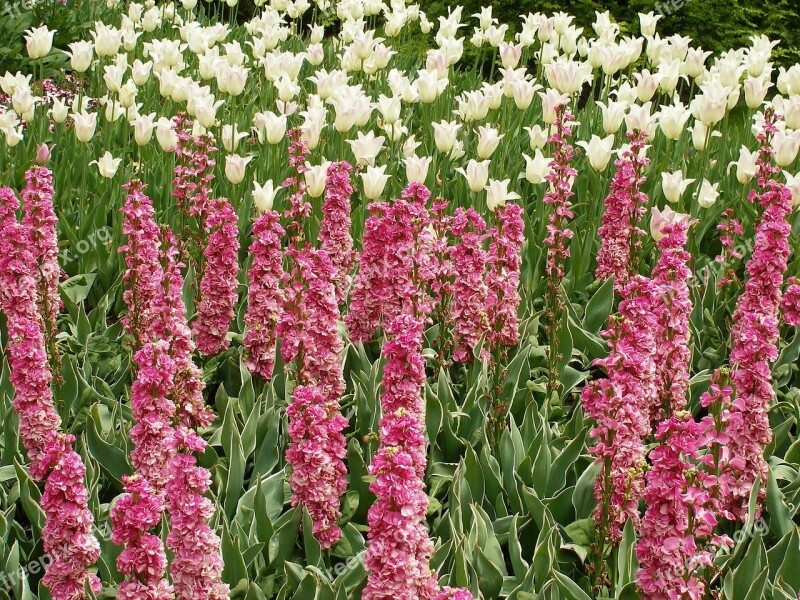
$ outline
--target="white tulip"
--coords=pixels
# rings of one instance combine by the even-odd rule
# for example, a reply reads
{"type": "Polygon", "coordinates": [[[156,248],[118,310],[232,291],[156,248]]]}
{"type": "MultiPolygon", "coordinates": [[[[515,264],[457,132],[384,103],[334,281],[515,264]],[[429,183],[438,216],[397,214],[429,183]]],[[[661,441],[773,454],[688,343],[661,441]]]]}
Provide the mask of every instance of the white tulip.
{"type": "Polygon", "coordinates": [[[519,199],[520,197],[517,193],[508,191],[510,180],[507,179],[503,180],[490,180],[486,187],[487,193],[487,207],[493,212],[500,206],[504,206],[507,200],[519,199]]]}
{"type": "Polygon", "coordinates": [[[26,49],[29,57],[33,60],[37,60],[46,57],[52,48],[54,31],[49,30],[45,25],[37,28],[32,28],[26,31],[24,35],[26,42],[26,49]]]}
{"type": "Polygon", "coordinates": [[[499,134],[498,130],[491,127],[480,126],[477,147],[477,154],[480,159],[488,159],[495,151],[504,135],[499,134]]]}
{"type": "Polygon", "coordinates": [[[792,207],[797,208],[800,204],[800,172],[792,176],[789,172],[783,171],[786,180],[786,184],[792,194],[791,203],[792,207]]]}
{"type": "Polygon", "coordinates": [[[52,118],[54,122],[59,124],[63,123],[66,119],[68,115],[68,109],[61,99],[57,98],[54,98],[52,107],[50,113],[52,118]]]}
{"type": "Polygon", "coordinates": [[[592,135],[590,142],[582,141],[577,142],[577,145],[581,146],[585,151],[593,169],[599,172],[605,170],[613,153],[614,134],[601,138],[596,135],[592,135]]]}
{"type": "Polygon", "coordinates": [[[140,115],[130,123],[134,128],[134,135],[137,145],[141,147],[149,143],[152,137],[155,126],[154,122],[156,113],[151,113],[147,115],[140,115]]]}
{"type": "Polygon", "coordinates": [[[97,122],[97,113],[78,112],[71,115],[73,121],[76,138],[81,142],[86,143],[91,140],[95,133],[97,122]]]}
{"type": "Polygon", "coordinates": [[[696,179],[684,179],[682,171],[674,172],[662,172],[662,190],[669,203],[677,203],[681,198],[690,184],[696,179]]]}
{"type": "Polygon", "coordinates": [[[655,35],[657,22],[661,18],[662,14],[656,15],[652,11],[646,14],[638,13],[640,25],[640,29],[643,36],[651,36],[655,35]]]}
{"type": "Polygon", "coordinates": [[[467,164],[466,169],[457,167],[456,171],[463,175],[467,182],[469,188],[472,192],[476,193],[485,189],[489,178],[489,170],[490,160],[477,161],[472,158],[467,164]]]}
{"type": "Polygon", "coordinates": [[[770,73],[765,73],[758,77],[753,77],[745,79],[744,84],[745,102],[749,109],[756,109],[760,107],[764,101],[768,91],[773,85],[770,80],[770,73]]]}
{"type": "Polygon", "coordinates": [[[406,174],[408,183],[418,182],[419,183],[424,183],[427,178],[430,165],[432,161],[432,157],[419,157],[414,155],[404,159],[404,163],[406,167],[406,174]]]}
{"type": "Polygon", "coordinates": [[[325,190],[328,168],[331,162],[325,162],[321,164],[312,166],[306,162],[307,171],[304,174],[304,179],[307,186],[306,190],[309,196],[313,198],[317,198],[321,196],[325,190]]]}
{"type": "Polygon", "coordinates": [[[755,175],[758,169],[757,164],[758,152],[750,152],[746,146],[742,145],[740,149],[740,155],[738,160],[729,163],[728,168],[729,173],[732,166],[736,165],[736,176],[738,181],[743,185],[749,182],[755,175]]]}
{"type": "Polygon", "coordinates": [[[122,160],[121,158],[114,158],[110,152],[105,152],[102,157],[98,160],[93,161],[88,164],[95,164],[98,166],[98,170],[101,176],[105,178],[111,178],[115,175],[122,160]]]}
{"type": "Polygon", "coordinates": [[[382,151],[386,137],[382,136],[377,136],[370,130],[366,135],[359,131],[356,140],[348,140],[347,143],[349,144],[358,164],[373,166],[378,154],[382,151]]]}
{"type": "Polygon", "coordinates": [[[619,130],[626,115],[627,107],[625,103],[608,99],[608,103],[597,102],[596,104],[600,106],[603,120],[603,129],[606,134],[614,134],[619,130]]]}
{"type": "Polygon", "coordinates": [[[82,73],[88,70],[91,64],[93,57],[94,47],[92,43],[87,41],[79,41],[68,44],[71,51],[66,53],[70,58],[70,64],[73,70],[77,72],[82,73]]]}
{"type": "Polygon", "coordinates": [[[377,200],[383,192],[390,176],[385,174],[386,169],[386,165],[382,165],[378,167],[367,166],[365,172],[361,173],[365,196],[370,200],[377,200]]]}
{"type": "Polygon", "coordinates": [[[552,158],[545,158],[540,149],[536,149],[533,159],[524,153],[523,155],[526,161],[525,179],[532,184],[539,184],[545,181],[547,176],[551,171],[552,158]]]}
{"type": "Polygon", "coordinates": [[[795,159],[800,149],[800,131],[795,131],[788,133],[785,131],[777,130],[772,139],[772,147],[774,151],[775,161],[779,167],[784,167],[789,166],[795,159]]]}
{"type": "Polygon", "coordinates": [[[450,152],[455,144],[459,130],[461,129],[462,125],[455,121],[450,122],[446,121],[431,124],[434,130],[434,140],[438,150],[444,154],[450,152]]]}
{"type": "Polygon", "coordinates": [[[272,180],[268,180],[262,185],[255,181],[252,183],[254,184],[253,195],[254,204],[258,211],[262,212],[266,212],[272,209],[277,190],[272,180]]]}
{"type": "Polygon", "coordinates": [[[677,140],[682,134],[691,115],[691,113],[683,104],[679,99],[675,104],[666,106],[660,110],[658,122],[660,129],[667,139],[672,140],[677,140]]]}
{"type": "Polygon", "coordinates": [[[708,180],[704,179],[701,185],[698,195],[698,202],[702,208],[709,208],[717,201],[719,194],[718,189],[719,183],[711,184],[708,180]]]}
{"type": "Polygon", "coordinates": [[[532,127],[524,127],[524,130],[528,132],[530,141],[530,146],[531,150],[535,150],[543,148],[549,138],[548,130],[543,128],[539,125],[535,125],[532,127]]]}
{"type": "Polygon", "coordinates": [[[151,61],[144,63],[138,59],[135,59],[132,67],[132,77],[137,86],[142,86],[149,80],[153,64],[151,61]]]}
{"type": "Polygon", "coordinates": [[[237,185],[243,181],[247,165],[254,157],[252,155],[243,157],[236,154],[230,154],[226,156],[224,173],[226,177],[232,184],[237,185]]]}
{"type": "Polygon", "coordinates": [[[161,117],[156,124],[156,137],[160,147],[165,152],[173,152],[176,148],[178,144],[178,137],[171,121],[165,117],[161,117]]]}

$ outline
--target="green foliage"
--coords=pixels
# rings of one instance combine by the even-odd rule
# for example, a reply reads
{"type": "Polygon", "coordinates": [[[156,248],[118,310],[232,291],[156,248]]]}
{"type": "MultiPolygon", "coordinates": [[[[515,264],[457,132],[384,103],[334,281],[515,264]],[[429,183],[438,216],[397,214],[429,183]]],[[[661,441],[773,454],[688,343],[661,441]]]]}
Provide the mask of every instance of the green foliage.
{"type": "MultiPolygon", "coordinates": [[[[511,0],[505,1],[465,0],[457,4],[464,6],[464,15],[470,15],[479,12],[481,6],[492,5],[494,14],[500,21],[518,29],[519,16],[531,12],[541,12],[547,14],[562,11],[575,16],[576,25],[590,31],[596,13],[608,10],[624,32],[639,34],[638,13],[659,12],[660,6],[663,16],[657,28],[662,36],[678,34],[692,38],[694,44],[716,52],[748,45],[750,36],[762,34],[781,42],[775,51],[776,64],[787,66],[800,60],[800,11],[795,0],[777,0],[773,2],[761,2],[757,0],[676,0],[673,6],[671,0],[657,2],[650,0],[623,0],[611,2],[606,0],[511,0]]],[[[430,18],[445,14],[456,5],[442,0],[435,0],[422,6],[430,18]]]]}

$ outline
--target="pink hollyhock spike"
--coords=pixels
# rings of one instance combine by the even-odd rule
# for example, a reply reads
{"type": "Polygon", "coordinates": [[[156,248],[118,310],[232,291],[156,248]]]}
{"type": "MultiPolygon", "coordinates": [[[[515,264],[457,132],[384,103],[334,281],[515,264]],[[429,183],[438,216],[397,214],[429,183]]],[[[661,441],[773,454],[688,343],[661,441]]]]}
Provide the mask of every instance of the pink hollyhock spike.
{"type": "MultiPolygon", "coordinates": [[[[449,256],[456,274],[452,286],[452,302],[449,316],[453,331],[455,349],[453,359],[457,362],[471,362],[473,350],[489,331],[489,319],[487,308],[489,289],[485,280],[489,253],[484,249],[483,238],[486,228],[486,223],[474,209],[465,210],[458,208],[450,224],[450,230],[456,240],[449,250],[449,256]]],[[[489,359],[488,353],[484,348],[483,353],[484,361],[489,359]]]]}
{"type": "Polygon", "coordinates": [[[795,277],[790,277],[787,281],[787,287],[783,298],[782,307],[784,320],[788,325],[796,327],[800,325],[800,280],[795,277]]]}
{"type": "Polygon", "coordinates": [[[47,339],[56,335],[56,317],[63,304],[59,294],[58,287],[61,276],[61,271],[58,261],[58,243],[56,231],[57,218],[53,206],[54,190],[51,170],[38,165],[25,172],[26,186],[21,193],[24,212],[22,223],[30,234],[30,243],[33,249],[38,267],[36,274],[38,280],[40,312],[43,316],[46,328],[47,339]]]}
{"type": "Polygon", "coordinates": [[[685,410],[690,379],[689,366],[691,358],[689,321],[692,308],[688,280],[692,274],[688,266],[691,256],[684,248],[687,241],[688,215],[686,219],[677,220],[661,229],[661,239],[656,243],[661,253],[652,273],[655,284],[661,291],[657,343],[658,353],[656,357],[658,390],[656,400],[650,405],[650,421],[655,426],[673,411],[685,410]]]}
{"type": "Polygon", "coordinates": [[[135,180],[124,186],[128,193],[125,204],[121,210],[123,214],[122,233],[127,237],[127,243],[119,248],[119,252],[124,253],[126,268],[123,278],[125,288],[123,295],[128,310],[121,320],[126,333],[135,337],[134,352],[151,340],[153,332],[151,327],[154,316],[153,302],[159,291],[163,272],[159,262],[160,242],[159,228],[154,219],[155,214],[150,198],[144,194],[145,184],[135,180]]]}
{"type": "Polygon", "coordinates": [[[245,351],[245,363],[250,373],[258,373],[266,380],[271,379],[275,361],[276,347],[276,327],[282,311],[284,295],[280,285],[285,275],[282,264],[281,237],[286,234],[279,222],[279,214],[270,210],[258,218],[253,225],[254,240],[249,248],[253,259],[248,275],[249,285],[247,311],[244,318],[245,328],[244,343],[245,351]]]}
{"type": "Polygon", "coordinates": [[[618,315],[611,318],[608,328],[601,333],[608,340],[610,351],[608,357],[594,361],[594,365],[606,369],[607,378],[594,381],[581,390],[585,413],[597,423],[590,433],[595,442],[590,449],[601,469],[595,482],[595,496],[598,503],[595,518],[602,536],[602,543],[617,544],[623,527],[628,519],[638,525],[639,519],[638,505],[643,491],[646,448],[644,443],[650,433],[649,410],[652,398],[657,397],[656,372],[656,343],[655,334],[658,330],[659,290],[651,279],[639,276],[631,279],[622,291],[625,299],[619,304],[618,315]]]}
{"type": "Polygon", "coordinates": [[[61,420],[55,408],[50,384],[52,377],[47,358],[43,317],[39,309],[43,304],[34,272],[38,273],[38,252],[42,249],[31,243],[34,234],[30,230],[33,220],[17,222],[15,212],[20,205],[14,193],[6,187],[0,190],[0,306],[7,319],[8,341],[5,349],[11,371],[10,380],[15,390],[13,405],[19,416],[19,434],[31,462],[30,473],[34,479],[46,482],[40,503],[46,519],[42,533],[43,547],[50,558],[43,581],[54,600],[84,600],[86,583],[95,591],[100,590],[100,582],[88,568],[97,561],[100,552],[99,545],[92,532],[93,516],[88,508],[89,494],[84,483],[86,470],[81,458],[72,448],[74,437],[61,432],[61,420]]]}
{"type": "Polygon", "coordinates": [[[781,288],[791,250],[789,246],[790,226],[786,219],[792,212],[790,190],[776,179],[780,170],[772,161],[771,139],[776,129],[775,122],[780,118],[768,109],[764,117],[764,132],[758,136],[761,144],[758,160],[758,189],[751,190],[748,200],[761,205],[761,218],[756,228],[753,253],[746,266],[748,277],[733,316],[731,361],[733,386],[736,392],[735,402],[730,406],[731,416],[726,431],[731,459],[722,463],[721,473],[729,474],[738,484],[724,499],[728,510],[740,521],[746,519],[751,488],[760,476],[760,501],[765,497],[768,468],[763,453],[772,436],[768,415],[775,392],[772,386],[771,366],[778,357],[779,317],[781,302],[781,288]]]}
{"type": "Polygon", "coordinates": [[[197,314],[194,323],[193,332],[197,340],[197,346],[201,353],[208,356],[217,355],[226,349],[230,343],[226,337],[230,323],[234,317],[235,306],[238,299],[238,253],[239,245],[236,213],[227,199],[220,198],[208,202],[206,208],[207,213],[204,226],[208,239],[204,252],[204,267],[200,287],[201,299],[197,307],[197,314]]]}
{"type": "Polygon", "coordinates": [[[641,537],[635,548],[640,565],[636,580],[643,596],[655,600],[671,600],[675,598],[704,598],[707,586],[701,575],[702,567],[712,564],[714,546],[728,545],[729,539],[714,537],[719,511],[719,503],[714,494],[716,478],[697,466],[696,460],[703,445],[703,425],[694,421],[690,413],[677,411],[659,426],[656,437],[662,443],[654,448],[650,456],[651,468],[646,477],[647,485],[644,493],[647,509],[640,530],[641,537]]]}
{"type": "Polygon", "coordinates": [[[387,327],[387,341],[382,352],[387,360],[382,384],[384,392],[381,398],[383,416],[380,423],[380,447],[369,468],[375,478],[369,489],[378,497],[368,512],[369,532],[365,563],[369,573],[368,582],[363,594],[364,600],[427,599],[435,597],[438,591],[429,563],[433,548],[425,522],[428,498],[424,490],[424,475],[426,463],[425,442],[423,430],[424,410],[421,391],[425,381],[424,360],[422,356],[422,319],[408,315],[399,315],[387,327]]]}
{"type": "Polygon", "coordinates": [[[205,386],[202,380],[202,373],[194,363],[192,356],[196,348],[186,321],[186,309],[182,298],[183,280],[180,270],[182,264],[176,260],[179,252],[173,234],[166,227],[162,232],[163,243],[160,258],[161,267],[164,273],[160,291],[153,300],[154,313],[159,317],[153,322],[153,332],[156,338],[169,341],[170,355],[175,362],[176,373],[171,390],[171,396],[175,405],[177,422],[188,427],[208,427],[214,421],[214,414],[206,404],[202,393],[205,386]]]}
{"type": "Polygon", "coordinates": [[[345,461],[346,441],[342,433],[348,422],[339,412],[338,402],[329,400],[320,389],[312,385],[302,385],[295,388],[292,403],[287,410],[290,421],[289,430],[290,444],[285,457],[291,466],[289,482],[293,492],[291,501],[293,506],[303,505],[308,512],[312,522],[313,534],[323,549],[331,548],[341,538],[341,531],[336,522],[341,516],[339,497],[347,490],[345,461]]]}
{"type": "Polygon", "coordinates": [[[521,248],[524,241],[524,233],[523,210],[518,204],[509,203],[496,209],[495,214],[496,226],[489,234],[490,241],[487,261],[489,266],[486,278],[488,287],[487,308],[489,323],[489,347],[494,348],[500,346],[515,346],[519,339],[519,319],[518,315],[520,303],[519,287],[521,263],[521,248]]]}
{"type": "Polygon", "coordinates": [[[372,214],[366,221],[362,252],[359,259],[359,270],[351,293],[350,310],[344,319],[352,341],[367,341],[377,329],[405,312],[429,315],[433,309],[433,299],[429,292],[438,277],[438,263],[429,251],[435,243],[435,235],[429,228],[431,221],[426,205],[431,193],[423,184],[412,183],[403,192],[400,199],[393,204],[374,202],[368,206],[372,214]],[[423,285],[418,285],[412,275],[416,272],[423,285]]]}
{"type": "Polygon", "coordinates": [[[606,279],[613,276],[615,291],[619,294],[633,273],[634,260],[644,232],[637,225],[644,213],[648,198],[640,189],[645,180],[643,172],[650,160],[642,154],[648,133],[635,129],[627,134],[631,146],[614,162],[617,169],[612,179],[609,193],[604,202],[606,208],[598,232],[601,242],[597,257],[596,277],[606,279]]]}
{"type": "Polygon", "coordinates": [[[548,277],[558,281],[564,277],[564,262],[571,255],[566,245],[574,233],[566,227],[566,222],[574,217],[571,207],[571,199],[574,195],[571,184],[578,172],[570,164],[574,154],[574,147],[569,143],[575,118],[563,104],[556,108],[557,119],[554,123],[555,130],[548,141],[553,147],[551,170],[545,178],[551,186],[542,201],[552,207],[548,219],[549,223],[547,227],[548,235],[543,242],[548,247],[547,268],[548,277]]]}
{"type": "Polygon", "coordinates": [[[321,249],[327,253],[335,269],[334,281],[337,295],[337,301],[340,306],[346,302],[348,290],[350,286],[350,273],[354,260],[353,241],[350,232],[351,223],[350,208],[350,198],[353,192],[353,188],[350,181],[352,169],[351,164],[344,162],[334,162],[328,167],[326,185],[325,198],[322,207],[323,216],[320,225],[319,237],[321,244],[321,249]]]}
{"type": "Polygon", "coordinates": [[[211,474],[207,469],[197,466],[197,459],[193,455],[204,451],[207,443],[187,427],[179,427],[172,439],[173,458],[169,466],[170,477],[166,487],[166,504],[169,517],[170,531],[167,537],[167,545],[174,555],[170,567],[176,600],[227,600],[230,594],[228,586],[221,581],[223,564],[220,554],[220,539],[207,523],[214,514],[216,508],[206,496],[210,488],[211,474]]]}
{"type": "Polygon", "coordinates": [[[165,578],[167,559],[163,543],[160,538],[148,532],[161,522],[164,509],[163,496],[142,477],[136,475],[124,479],[125,493],[114,503],[111,511],[112,533],[112,541],[117,544],[124,544],[125,548],[117,559],[117,569],[126,576],[126,580],[120,584],[118,596],[133,600],[143,598],[162,600],[171,600],[174,596],[172,587],[165,578]]]}

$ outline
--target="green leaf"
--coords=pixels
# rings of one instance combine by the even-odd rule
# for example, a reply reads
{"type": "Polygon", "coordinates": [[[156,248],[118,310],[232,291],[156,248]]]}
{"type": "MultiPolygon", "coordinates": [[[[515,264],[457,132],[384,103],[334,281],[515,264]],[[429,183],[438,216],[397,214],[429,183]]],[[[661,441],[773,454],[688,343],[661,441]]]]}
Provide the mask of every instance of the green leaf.
{"type": "Polygon", "coordinates": [[[586,305],[585,314],[583,324],[585,329],[589,332],[597,334],[611,313],[614,297],[613,278],[608,278],[592,297],[586,305]]]}

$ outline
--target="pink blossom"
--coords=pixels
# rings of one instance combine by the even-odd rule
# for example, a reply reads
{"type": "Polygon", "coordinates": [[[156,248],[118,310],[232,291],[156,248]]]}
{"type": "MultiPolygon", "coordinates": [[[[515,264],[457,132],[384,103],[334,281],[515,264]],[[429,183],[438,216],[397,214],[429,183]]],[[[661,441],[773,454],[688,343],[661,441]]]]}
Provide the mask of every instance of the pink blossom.
{"type": "Polygon", "coordinates": [[[321,244],[321,249],[327,253],[335,269],[334,282],[336,289],[337,301],[340,306],[346,302],[351,280],[350,275],[354,259],[353,241],[350,232],[351,221],[350,210],[350,200],[353,190],[350,180],[352,168],[348,162],[335,162],[328,167],[326,183],[325,199],[322,206],[323,216],[320,225],[319,237],[321,244]]]}
{"type": "Polygon", "coordinates": [[[405,600],[430,599],[438,593],[435,579],[431,573],[429,561],[433,548],[425,522],[428,500],[423,481],[426,463],[425,442],[423,431],[424,407],[421,393],[425,380],[424,360],[422,356],[422,319],[408,315],[400,315],[388,325],[383,353],[387,360],[384,371],[380,435],[381,445],[368,470],[375,478],[369,489],[378,497],[368,512],[369,534],[365,564],[369,571],[368,583],[363,593],[364,600],[405,600]]]}
{"type": "Polygon", "coordinates": [[[714,529],[717,524],[718,502],[714,496],[715,477],[697,468],[696,459],[701,448],[703,425],[694,421],[690,413],[677,411],[659,426],[656,436],[662,443],[653,449],[650,456],[652,466],[646,477],[647,485],[644,494],[647,508],[640,530],[641,537],[635,548],[640,567],[637,573],[637,584],[644,597],[655,600],[672,600],[678,598],[705,598],[706,583],[700,575],[700,568],[711,563],[714,555],[708,548],[718,544],[727,544],[727,538],[714,538],[714,529]]]}
{"type": "Polygon", "coordinates": [[[175,363],[176,374],[172,383],[171,396],[175,405],[177,422],[188,427],[207,427],[214,421],[214,414],[206,404],[202,394],[204,387],[201,370],[195,365],[192,356],[196,348],[186,321],[186,309],[182,298],[183,282],[180,269],[183,265],[177,261],[178,251],[174,236],[166,227],[162,232],[162,246],[159,259],[163,273],[159,292],[153,300],[153,312],[159,317],[154,320],[152,327],[154,338],[169,341],[170,355],[175,363]]]}
{"type": "Polygon", "coordinates": [[[230,344],[226,337],[238,298],[238,239],[237,216],[227,199],[219,198],[207,203],[204,227],[208,240],[203,253],[204,265],[200,287],[201,298],[197,308],[197,314],[194,323],[193,332],[197,340],[197,346],[201,353],[212,356],[223,352],[230,344]]]}
{"type": "Polygon", "coordinates": [[[63,304],[60,297],[58,289],[61,271],[58,261],[58,242],[56,232],[57,219],[53,207],[54,190],[51,171],[45,167],[37,166],[25,172],[26,186],[21,193],[24,212],[22,223],[30,234],[30,243],[33,249],[38,267],[36,271],[40,311],[44,319],[47,339],[57,334],[56,317],[63,304]]]}
{"type": "Polygon", "coordinates": [[[629,518],[636,525],[639,521],[638,505],[643,491],[646,449],[644,442],[650,433],[649,408],[653,398],[657,396],[656,373],[656,344],[655,333],[658,329],[658,287],[648,278],[639,276],[630,280],[622,291],[623,300],[618,306],[618,315],[612,316],[608,328],[601,333],[608,340],[610,351],[606,358],[596,360],[594,365],[606,369],[607,378],[594,381],[582,390],[582,399],[586,413],[596,424],[590,434],[596,443],[589,449],[602,469],[595,482],[595,497],[598,503],[595,516],[604,543],[616,544],[619,540],[622,528],[629,518]]]}
{"type": "Polygon", "coordinates": [[[612,179],[609,193],[604,202],[606,208],[598,232],[601,242],[597,257],[596,277],[606,279],[613,276],[615,292],[620,293],[634,272],[634,260],[644,232],[637,224],[643,215],[648,198],[640,189],[645,180],[643,172],[650,160],[643,155],[644,143],[648,133],[635,129],[627,134],[630,144],[629,148],[615,161],[616,171],[612,179]]]}
{"type": "Polygon", "coordinates": [[[519,339],[519,319],[518,315],[520,303],[519,287],[521,263],[521,248],[524,241],[524,233],[523,210],[519,205],[510,203],[497,208],[494,214],[497,225],[487,234],[490,241],[488,253],[488,270],[486,278],[488,288],[487,309],[489,324],[489,347],[508,346],[515,346],[519,339]]]}
{"type": "Polygon", "coordinates": [[[282,261],[281,238],[285,233],[279,222],[279,214],[270,210],[258,218],[253,224],[253,233],[254,239],[250,247],[250,253],[253,257],[248,276],[249,283],[248,306],[244,319],[245,326],[244,345],[246,351],[245,364],[251,373],[258,373],[266,380],[271,379],[274,366],[276,349],[276,327],[281,314],[284,297],[280,284],[284,276],[282,261]]]}
{"type": "Polygon", "coordinates": [[[787,286],[782,303],[783,318],[786,323],[791,326],[800,326],[800,280],[794,276],[787,279],[787,286]]]}
{"type": "Polygon", "coordinates": [[[45,516],[45,525],[42,532],[43,549],[51,557],[43,580],[54,600],[81,600],[85,598],[85,584],[89,584],[94,591],[100,591],[100,582],[88,568],[96,562],[100,552],[99,545],[92,532],[93,517],[88,508],[89,494],[84,483],[86,471],[81,457],[71,449],[75,438],[62,432],[60,417],[56,411],[50,385],[52,377],[47,358],[43,317],[39,310],[44,304],[40,297],[37,277],[43,245],[33,244],[34,234],[30,229],[39,217],[17,222],[15,212],[20,205],[14,193],[6,187],[0,190],[0,308],[6,314],[8,341],[5,349],[11,371],[10,380],[15,390],[13,405],[19,416],[19,434],[31,461],[30,470],[32,478],[46,482],[40,503],[45,516]]]}
{"type": "Polygon", "coordinates": [[[338,308],[333,281],[334,268],[325,252],[308,247],[301,250],[290,249],[287,253],[294,263],[286,290],[286,299],[277,330],[282,340],[281,350],[284,363],[293,365],[297,384],[289,410],[291,443],[287,453],[287,460],[292,466],[292,505],[304,505],[311,515],[315,536],[322,546],[328,548],[339,539],[341,532],[336,523],[339,514],[339,497],[346,489],[344,457],[346,453],[346,442],[341,432],[348,423],[340,414],[339,401],[345,389],[341,360],[344,345],[337,328],[338,308]],[[322,453],[332,463],[323,474],[315,478],[322,453]]]}
{"type": "Polygon", "coordinates": [[[422,184],[412,183],[403,192],[401,198],[392,205],[376,201],[368,206],[372,214],[366,222],[358,273],[351,293],[350,312],[343,318],[353,341],[367,341],[377,329],[406,311],[429,315],[434,308],[430,290],[438,275],[438,263],[429,251],[434,243],[433,234],[428,228],[431,218],[426,206],[431,192],[422,184]],[[412,278],[415,263],[420,279],[426,283],[418,286],[412,278]]]}
{"type": "Polygon", "coordinates": [[[554,123],[555,131],[547,142],[553,146],[551,169],[545,179],[550,185],[549,191],[544,195],[543,202],[552,207],[548,217],[547,236],[544,242],[548,249],[546,270],[549,277],[556,282],[564,277],[564,264],[570,253],[566,245],[573,235],[572,231],[566,227],[566,222],[574,217],[570,200],[574,195],[571,184],[578,173],[570,163],[574,155],[573,147],[568,141],[572,134],[572,125],[574,125],[574,118],[564,104],[556,108],[557,117],[554,123]]]}
{"type": "Polygon", "coordinates": [[[758,160],[758,190],[751,190],[748,200],[761,204],[761,218],[756,228],[753,254],[745,267],[748,277],[733,316],[731,361],[733,382],[736,397],[730,408],[731,418],[726,427],[732,460],[722,462],[721,469],[739,483],[724,498],[727,509],[742,521],[746,518],[750,490],[759,476],[761,483],[759,499],[764,498],[768,469],[763,453],[772,436],[768,414],[774,395],[771,376],[771,364],[778,358],[779,317],[781,290],[790,252],[789,242],[790,226],[785,219],[791,214],[791,191],[776,179],[780,170],[772,162],[771,136],[776,130],[775,123],[777,116],[768,109],[765,114],[764,131],[759,137],[761,144],[758,160]]]}
{"type": "Polygon", "coordinates": [[[169,466],[170,477],[166,487],[166,505],[169,516],[170,531],[167,537],[167,545],[174,555],[170,567],[176,600],[228,600],[230,590],[221,580],[223,564],[220,554],[220,539],[208,525],[208,520],[214,515],[215,507],[205,495],[210,490],[211,475],[208,470],[197,465],[197,460],[192,454],[203,453],[207,443],[192,431],[181,425],[172,439],[172,451],[175,455],[169,466]]]}
{"type": "Polygon", "coordinates": [[[328,549],[340,539],[342,533],[336,522],[341,516],[339,497],[347,490],[345,460],[346,442],[342,432],[348,423],[339,412],[338,401],[331,400],[314,385],[302,385],[295,388],[292,403],[287,410],[290,421],[289,436],[292,440],[285,456],[292,467],[289,483],[292,489],[292,506],[303,505],[307,510],[311,519],[314,535],[322,548],[328,549]]]}
{"type": "MultiPolygon", "coordinates": [[[[458,208],[450,224],[450,230],[456,239],[455,243],[449,249],[449,256],[452,261],[455,276],[452,285],[452,302],[450,310],[450,320],[452,324],[455,349],[453,359],[458,362],[468,362],[472,360],[472,351],[489,331],[488,302],[489,289],[485,280],[489,255],[483,245],[483,235],[486,229],[486,223],[474,209],[465,210],[458,208]]],[[[487,350],[483,349],[482,354],[485,361],[489,356],[487,350]]]]}
{"type": "Polygon", "coordinates": [[[171,600],[174,596],[172,587],[164,577],[167,565],[167,559],[163,543],[159,537],[147,532],[161,523],[164,508],[163,497],[143,477],[133,476],[124,480],[126,493],[114,502],[111,512],[112,530],[112,541],[117,544],[124,544],[125,548],[117,559],[117,568],[126,576],[126,580],[119,586],[119,597],[132,599],[145,598],[155,600],[171,600]]]}
{"type": "Polygon", "coordinates": [[[124,186],[128,193],[126,202],[121,211],[123,215],[122,232],[127,238],[127,243],[118,249],[124,254],[126,268],[123,278],[125,288],[123,295],[128,310],[121,320],[126,333],[135,337],[134,352],[152,339],[153,302],[159,291],[163,274],[159,261],[160,243],[159,229],[154,219],[154,211],[151,200],[144,193],[145,185],[135,180],[124,186]]]}
{"type": "Polygon", "coordinates": [[[660,289],[658,312],[657,347],[657,397],[650,407],[650,422],[655,426],[664,418],[675,411],[683,410],[686,405],[686,397],[689,387],[689,364],[691,357],[689,320],[692,309],[688,284],[691,272],[688,266],[691,256],[684,248],[687,241],[688,215],[675,220],[661,229],[662,238],[656,243],[661,253],[652,273],[655,284],[660,289]]]}

